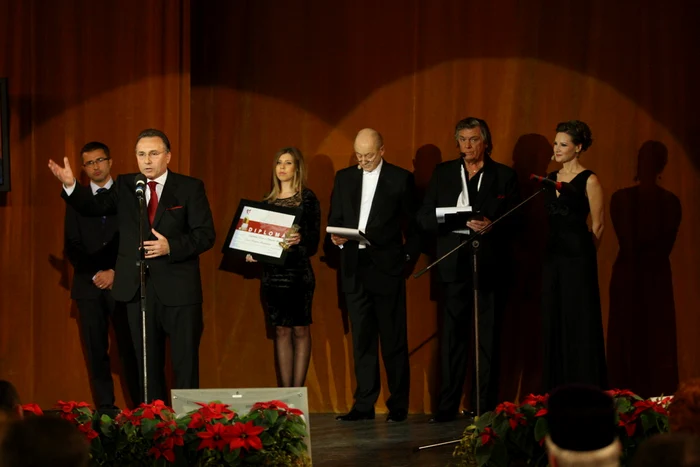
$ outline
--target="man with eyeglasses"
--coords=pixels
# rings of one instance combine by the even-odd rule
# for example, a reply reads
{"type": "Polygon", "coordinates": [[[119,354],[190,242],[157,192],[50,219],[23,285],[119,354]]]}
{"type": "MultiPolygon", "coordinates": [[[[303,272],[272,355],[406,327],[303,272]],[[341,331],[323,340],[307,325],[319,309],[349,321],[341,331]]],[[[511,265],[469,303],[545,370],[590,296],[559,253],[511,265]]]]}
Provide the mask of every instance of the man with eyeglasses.
{"type": "Polygon", "coordinates": [[[336,418],[341,421],[354,421],[375,418],[374,407],[381,389],[378,357],[379,340],[390,393],[387,405],[389,412],[387,422],[401,422],[407,419],[409,396],[409,363],[408,354],[405,276],[419,254],[420,242],[415,222],[416,198],[413,174],[384,160],[384,143],[381,135],[374,129],[362,129],[353,143],[358,165],[337,171],[332,196],[328,225],[356,229],[364,232],[368,242],[351,241],[336,235],[331,235],[331,242],[341,248],[341,284],[345,297],[352,329],[353,355],[356,380],[355,402],[350,412],[336,418]]]}
{"type": "MultiPolygon", "coordinates": [[[[171,172],[168,167],[171,158],[170,143],[166,135],[159,130],[149,129],[141,132],[136,141],[136,157],[140,172],[148,179],[145,191],[147,207],[143,221],[145,226],[146,296],[147,309],[146,318],[148,369],[148,400],[168,400],[164,371],[165,363],[165,338],[169,336],[174,377],[173,389],[199,388],[199,345],[203,330],[202,307],[202,290],[199,265],[199,255],[212,248],[215,240],[215,233],[211,211],[202,180],[171,172]]],[[[90,190],[76,183],[68,159],[64,157],[64,168],[50,160],[49,168],[64,185],[63,196],[67,203],[83,214],[97,216],[117,213],[120,229],[120,241],[112,292],[115,300],[126,303],[128,320],[139,366],[139,375],[143,385],[143,372],[139,275],[139,204],[136,194],[136,174],[121,175],[116,179],[114,187],[107,192],[92,196],[90,190]]]]}
{"type": "MultiPolygon", "coordinates": [[[[114,278],[119,238],[117,217],[113,215],[97,217],[82,216],[71,206],[67,204],[65,215],[64,250],[74,269],[71,297],[76,302],[79,313],[80,330],[85,343],[86,357],[95,406],[100,411],[116,410],[114,388],[109,355],[109,323],[113,323],[125,381],[127,385],[128,395],[133,400],[138,397],[139,391],[135,357],[124,308],[116,304],[111,292],[114,278]]],[[[101,142],[89,142],[81,150],[84,172],[89,180],[90,191],[93,195],[107,191],[113,186],[114,182],[110,175],[112,164],[109,148],[101,142]]]]}

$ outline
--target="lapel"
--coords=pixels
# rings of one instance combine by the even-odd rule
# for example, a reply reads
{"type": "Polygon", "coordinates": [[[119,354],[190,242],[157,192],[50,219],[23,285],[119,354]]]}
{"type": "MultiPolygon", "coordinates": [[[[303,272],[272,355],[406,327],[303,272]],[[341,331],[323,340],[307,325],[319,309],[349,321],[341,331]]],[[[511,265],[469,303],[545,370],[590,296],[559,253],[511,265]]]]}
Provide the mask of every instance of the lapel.
{"type": "Polygon", "coordinates": [[[388,171],[390,170],[385,159],[382,163],[382,167],[377,182],[377,186],[373,197],[367,222],[367,226],[366,230],[368,230],[374,219],[377,215],[377,212],[381,205],[380,199],[386,201],[388,198],[389,187],[390,183],[388,171]]]}
{"type": "Polygon", "coordinates": [[[175,194],[178,185],[177,182],[177,175],[170,171],[169,170],[168,176],[164,185],[161,197],[158,201],[158,206],[154,218],[153,227],[156,231],[160,220],[166,208],[175,205],[177,201],[175,194]]]}
{"type": "Polygon", "coordinates": [[[479,189],[476,202],[472,202],[471,205],[476,205],[482,207],[484,204],[484,200],[490,198],[489,195],[491,191],[491,187],[496,178],[496,173],[495,166],[490,162],[490,158],[485,161],[483,172],[480,189],[479,189]]]}
{"type": "Polygon", "coordinates": [[[357,226],[359,221],[360,208],[362,191],[363,170],[359,170],[351,170],[349,176],[350,180],[349,189],[350,204],[351,204],[354,216],[348,226],[357,226]]]}

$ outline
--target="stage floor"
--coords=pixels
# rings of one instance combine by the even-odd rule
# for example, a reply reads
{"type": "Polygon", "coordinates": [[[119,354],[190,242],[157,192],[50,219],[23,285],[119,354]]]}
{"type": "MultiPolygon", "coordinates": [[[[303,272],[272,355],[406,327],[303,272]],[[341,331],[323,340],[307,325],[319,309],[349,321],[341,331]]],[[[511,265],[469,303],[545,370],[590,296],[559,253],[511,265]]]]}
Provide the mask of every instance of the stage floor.
{"type": "Polygon", "coordinates": [[[385,423],[385,415],[379,413],[374,421],[340,422],[335,420],[336,414],[310,414],[313,465],[337,467],[342,466],[386,466],[393,467],[414,466],[431,467],[436,466],[445,467],[452,459],[452,453],[456,444],[432,448],[421,452],[413,452],[414,447],[458,439],[468,424],[468,418],[461,418],[450,423],[428,424],[429,415],[409,415],[407,421],[399,423],[385,423]]]}

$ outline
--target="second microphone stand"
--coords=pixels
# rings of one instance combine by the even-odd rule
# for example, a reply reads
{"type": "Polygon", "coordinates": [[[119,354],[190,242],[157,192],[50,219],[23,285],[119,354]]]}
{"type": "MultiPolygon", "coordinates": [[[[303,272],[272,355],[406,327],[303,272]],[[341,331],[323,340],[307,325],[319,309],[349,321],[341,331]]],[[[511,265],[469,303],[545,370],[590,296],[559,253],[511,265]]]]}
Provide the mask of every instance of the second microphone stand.
{"type": "MultiPolygon", "coordinates": [[[[480,238],[497,224],[547,189],[543,187],[512,208],[485,227],[479,230],[474,232],[457,246],[420,271],[413,275],[414,278],[418,278],[427,272],[440,262],[454,253],[467,244],[471,244],[472,250],[472,268],[474,324],[475,354],[476,388],[476,415],[478,418],[481,414],[480,385],[480,359],[479,336],[479,314],[480,310],[479,289],[479,265],[478,254],[480,246],[480,238]]],[[[414,449],[416,451],[452,444],[458,443],[460,439],[430,445],[420,446],[414,449]]]]}

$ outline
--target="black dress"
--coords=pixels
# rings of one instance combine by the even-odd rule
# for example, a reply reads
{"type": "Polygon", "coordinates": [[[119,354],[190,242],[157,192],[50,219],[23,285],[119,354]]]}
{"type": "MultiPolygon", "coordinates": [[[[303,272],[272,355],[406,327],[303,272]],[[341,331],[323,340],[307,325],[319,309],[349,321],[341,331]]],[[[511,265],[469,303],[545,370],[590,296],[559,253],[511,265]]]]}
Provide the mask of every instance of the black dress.
{"type": "MultiPolygon", "coordinates": [[[[585,383],[607,388],[607,372],[597,269],[597,257],[593,234],[588,230],[587,221],[590,210],[586,190],[587,178],[594,173],[586,169],[572,178],[573,193],[563,192],[558,198],[553,190],[545,193],[550,227],[549,237],[544,261],[542,301],[543,319],[544,353],[543,383],[546,393],[561,384],[574,383],[585,383]]],[[[548,178],[556,181],[556,172],[548,174],[548,178]]]]}
{"type": "Polygon", "coordinates": [[[320,234],[320,207],[318,199],[312,191],[307,188],[289,198],[275,200],[272,204],[288,207],[301,207],[300,225],[301,242],[297,245],[291,246],[287,255],[284,265],[263,264],[263,268],[261,292],[269,324],[273,326],[306,326],[312,324],[312,303],[315,286],[315,276],[309,259],[317,252],[320,234]]]}

